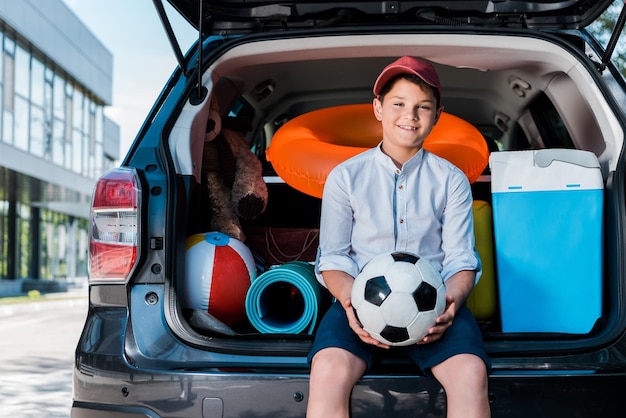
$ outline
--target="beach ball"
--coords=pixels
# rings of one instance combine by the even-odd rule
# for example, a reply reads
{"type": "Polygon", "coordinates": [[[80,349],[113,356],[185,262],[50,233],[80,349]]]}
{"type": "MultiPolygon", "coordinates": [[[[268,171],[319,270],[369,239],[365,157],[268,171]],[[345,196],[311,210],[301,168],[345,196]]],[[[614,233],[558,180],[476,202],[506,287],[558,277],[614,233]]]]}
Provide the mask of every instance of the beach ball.
{"type": "Polygon", "coordinates": [[[227,325],[232,326],[236,324],[245,317],[245,299],[252,280],[256,277],[256,267],[254,258],[250,250],[244,243],[218,231],[192,235],[186,239],[186,247],[185,274],[183,304],[186,309],[199,309],[207,312],[227,325]]]}

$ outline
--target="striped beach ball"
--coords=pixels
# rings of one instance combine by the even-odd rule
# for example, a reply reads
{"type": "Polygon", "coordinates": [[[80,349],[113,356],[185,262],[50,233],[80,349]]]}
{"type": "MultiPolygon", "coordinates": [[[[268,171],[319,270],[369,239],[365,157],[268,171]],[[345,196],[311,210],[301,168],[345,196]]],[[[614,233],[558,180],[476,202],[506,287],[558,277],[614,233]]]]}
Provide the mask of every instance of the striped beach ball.
{"type": "Polygon", "coordinates": [[[245,299],[252,280],[256,277],[256,270],[255,261],[250,250],[244,243],[225,234],[218,232],[191,235],[186,241],[186,263],[184,289],[184,308],[198,309],[206,311],[227,325],[233,326],[245,317],[245,299]]]}

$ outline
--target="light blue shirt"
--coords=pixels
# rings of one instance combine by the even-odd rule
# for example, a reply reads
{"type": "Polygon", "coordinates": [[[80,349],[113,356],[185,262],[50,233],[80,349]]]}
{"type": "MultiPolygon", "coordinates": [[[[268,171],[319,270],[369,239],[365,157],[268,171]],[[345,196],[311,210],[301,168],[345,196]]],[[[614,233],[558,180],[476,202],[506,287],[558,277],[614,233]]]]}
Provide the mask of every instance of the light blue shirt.
{"type": "Polygon", "coordinates": [[[408,251],[430,260],[441,273],[444,280],[462,270],[474,270],[478,281],[481,271],[480,260],[474,246],[474,241],[471,188],[465,174],[451,163],[425,150],[421,150],[399,169],[388,156],[383,153],[379,145],[336,166],[327,177],[323,194],[319,244],[316,265],[317,278],[324,285],[320,272],[327,270],[340,270],[356,277],[366,262],[382,253],[392,251],[408,251]]]}

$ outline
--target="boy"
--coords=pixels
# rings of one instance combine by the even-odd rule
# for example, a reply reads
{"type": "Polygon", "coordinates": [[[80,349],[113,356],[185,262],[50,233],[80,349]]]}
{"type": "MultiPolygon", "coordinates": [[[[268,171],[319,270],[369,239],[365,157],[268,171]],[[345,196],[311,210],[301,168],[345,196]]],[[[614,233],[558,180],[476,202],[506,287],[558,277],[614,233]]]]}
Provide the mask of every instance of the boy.
{"type": "Polygon", "coordinates": [[[386,67],[375,81],[373,107],[375,116],[382,124],[383,138],[378,146],[340,164],[328,175],[323,195],[320,234],[316,271],[324,284],[336,300],[320,323],[309,359],[311,365],[310,388],[307,417],[348,417],[351,390],[371,364],[377,354],[388,347],[369,336],[356,319],[350,301],[353,280],[366,262],[380,253],[391,251],[409,251],[429,259],[439,268],[446,285],[446,309],[423,340],[409,349],[409,354],[425,373],[433,375],[446,391],[448,417],[490,417],[487,390],[487,377],[490,366],[476,322],[464,303],[480,274],[480,262],[474,248],[471,190],[466,176],[449,162],[422,149],[423,143],[444,110],[440,103],[441,89],[437,72],[428,62],[412,57],[402,57],[386,67]]]}

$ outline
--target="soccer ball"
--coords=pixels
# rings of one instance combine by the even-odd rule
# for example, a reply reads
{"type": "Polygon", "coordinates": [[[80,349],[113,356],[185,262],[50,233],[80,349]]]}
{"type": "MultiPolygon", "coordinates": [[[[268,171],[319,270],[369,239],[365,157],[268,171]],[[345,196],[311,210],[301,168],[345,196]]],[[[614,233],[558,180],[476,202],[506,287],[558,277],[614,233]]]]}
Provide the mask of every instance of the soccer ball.
{"type": "Polygon", "coordinates": [[[186,260],[185,277],[183,293],[183,304],[185,308],[202,310],[210,314],[227,325],[232,326],[245,318],[245,299],[252,280],[256,279],[256,267],[254,258],[250,250],[244,243],[218,231],[204,234],[195,234],[186,239],[186,260]]]}
{"type": "Polygon", "coordinates": [[[428,329],[434,325],[436,317],[442,314],[445,308],[445,287],[440,274],[431,262],[414,254],[405,252],[389,252],[375,257],[369,261],[355,279],[352,290],[351,299],[355,314],[365,330],[374,338],[386,344],[394,346],[401,346],[413,344],[423,339],[428,333],[428,329]]]}

